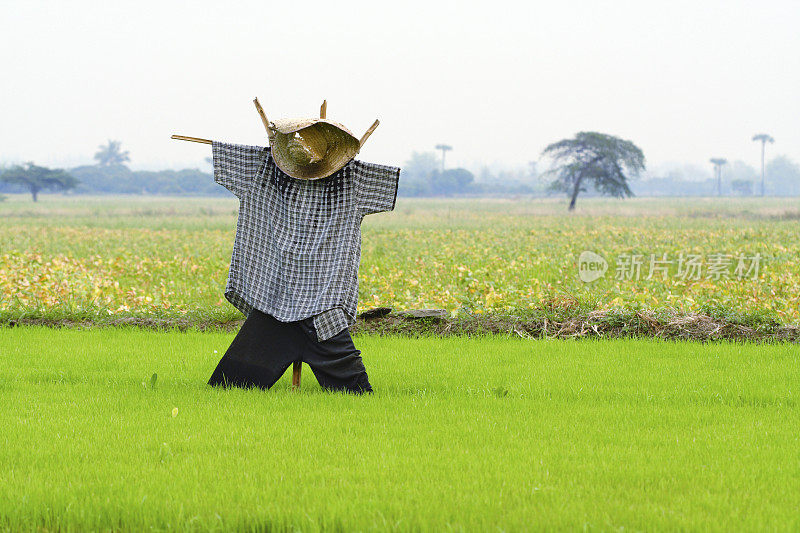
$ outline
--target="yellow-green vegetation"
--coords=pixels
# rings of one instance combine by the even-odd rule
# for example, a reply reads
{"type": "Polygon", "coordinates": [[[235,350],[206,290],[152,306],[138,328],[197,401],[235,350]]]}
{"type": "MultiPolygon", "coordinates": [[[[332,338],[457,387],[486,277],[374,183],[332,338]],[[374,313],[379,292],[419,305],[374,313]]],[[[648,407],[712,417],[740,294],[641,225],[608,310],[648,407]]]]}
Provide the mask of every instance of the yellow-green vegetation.
{"type": "Polygon", "coordinates": [[[603,341],[533,341],[498,337],[427,339],[356,337],[376,393],[365,397],[324,393],[306,370],[300,392],[289,391],[289,373],[271,390],[214,390],[205,383],[233,334],[143,332],[128,328],[67,330],[22,327],[4,330],[0,336],[0,531],[370,531],[684,530],[699,531],[797,530],[800,526],[800,453],[798,449],[798,351],[794,345],[710,344],[631,340],[603,341]]]}
{"type": "MultiPolygon", "coordinates": [[[[596,309],[672,307],[688,313],[714,307],[742,313],[766,314],[785,324],[800,323],[800,200],[783,198],[751,199],[582,199],[573,215],[566,214],[564,200],[413,200],[400,198],[394,212],[365,217],[363,224],[363,249],[360,273],[359,309],[386,305],[398,309],[441,306],[456,315],[461,308],[473,314],[520,311],[566,301],[581,301],[596,309]],[[589,284],[580,280],[578,258],[586,250],[599,254],[610,263],[604,277],[589,284]]],[[[237,203],[233,198],[60,197],[46,196],[36,205],[24,196],[14,196],[0,205],[0,307],[5,318],[23,316],[206,316],[225,319],[238,317],[222,296],[234,234],[237,203]]]]}

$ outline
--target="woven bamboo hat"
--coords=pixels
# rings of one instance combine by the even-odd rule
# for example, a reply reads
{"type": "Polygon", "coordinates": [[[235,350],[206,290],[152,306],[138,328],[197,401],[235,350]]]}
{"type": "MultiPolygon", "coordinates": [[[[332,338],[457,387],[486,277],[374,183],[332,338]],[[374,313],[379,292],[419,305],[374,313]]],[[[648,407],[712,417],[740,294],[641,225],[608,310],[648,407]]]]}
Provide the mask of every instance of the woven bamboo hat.
{"type": "Polygon", "coordinates": [[[379,121],[375,121],[360,140],[343,125],[326,118],[326,100],[321,106],[319,118],[284,119],[272,122],[268,121],[257,99],[255,103],[267,131],[272,155],[277,166],[285,173],[292,177],[300,179],[320,179],[330,176],[342,168],[358,154],[365,141],[378,125],[379,121]]]}

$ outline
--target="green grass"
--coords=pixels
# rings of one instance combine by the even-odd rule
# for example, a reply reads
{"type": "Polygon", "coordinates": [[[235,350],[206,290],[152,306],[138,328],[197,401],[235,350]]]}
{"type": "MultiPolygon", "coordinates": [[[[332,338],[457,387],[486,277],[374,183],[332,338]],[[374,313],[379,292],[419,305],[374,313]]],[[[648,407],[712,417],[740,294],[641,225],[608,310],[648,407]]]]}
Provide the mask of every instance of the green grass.
{"type": "Polygon", "coordinates": [[[228,529],[371,530],[686,529],[697,530],[797,530],[800,526],[800,410],[797,404],[800,355],[795,345],[696,344],[649,341],[534,341],[496,337],[427,339],[357,337],[376,395],[363,397],[321,392],[306,366],[302,391],[291,393],[286,375],[272,390],[212,390],[204,384],[233,335],[218,333],[156,333],[128,329],[66,330],[17,328],[0,330],[0,529],[16,531],[228,529]],[[159,374],[154,390],[148,386],[152,373],[159,374]]]}

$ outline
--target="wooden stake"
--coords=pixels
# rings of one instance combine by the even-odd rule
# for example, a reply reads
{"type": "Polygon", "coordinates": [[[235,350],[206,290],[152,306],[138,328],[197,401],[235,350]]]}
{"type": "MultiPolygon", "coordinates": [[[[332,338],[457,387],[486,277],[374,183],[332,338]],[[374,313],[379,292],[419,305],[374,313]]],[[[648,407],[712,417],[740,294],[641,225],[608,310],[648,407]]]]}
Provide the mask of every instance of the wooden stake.
{"type": "Polygon", "coordinates": [[[254,100],[254,104],[265,128],[270,139],[272,136],[270,128],[268,119],[264,112],[262,107],[259,102],[257,96],[254,100]]]}
{"type": "Polygon", "coordinates": [[[187,141],[208,144],[212,144],[212,140],[200,138],[186,136],[180,135],[171,135],[171,139],[187,141]]]}
{"type": "Polygon", "coordinates": [[[302,362],[298,361],[293,363],[292,386],[293,389],[300,389],[301,378],[302,362]]]}
{"type": "Polygon", "coordinates": [[[321,106],[320,111],[320,118],[324,119],[326,118],[327,104],[327,100],[324,100],[321,106]]]}
{"type": "Polygon", "coordinates": [[[375,121],[366,132],[365,132],[360,141],[360,147],[363,147],[364,144],[369,137],[379,125],[379,120],[376,119],[375,121]]]}

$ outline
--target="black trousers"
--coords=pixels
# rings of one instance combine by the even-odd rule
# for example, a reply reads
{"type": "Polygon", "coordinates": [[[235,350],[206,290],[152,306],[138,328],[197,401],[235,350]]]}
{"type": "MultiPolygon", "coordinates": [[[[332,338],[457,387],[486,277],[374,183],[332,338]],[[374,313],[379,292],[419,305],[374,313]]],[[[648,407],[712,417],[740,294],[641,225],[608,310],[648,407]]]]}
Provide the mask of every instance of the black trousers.
{"type": "Polygon", "coordinates": [[[324,341],[318,341],[312,318],[291,322],[282,322],[269,315],[254,309],[249,315],[213,373],[208,383],[213,386],[257,387],[268,389],[280,378],[292,363],[299,361],[309,364],[321,387],[331,390],[341,390],[357,393],[372,392],[360,353],[355,347],[348,329],[324,341]]]}

